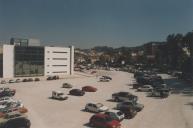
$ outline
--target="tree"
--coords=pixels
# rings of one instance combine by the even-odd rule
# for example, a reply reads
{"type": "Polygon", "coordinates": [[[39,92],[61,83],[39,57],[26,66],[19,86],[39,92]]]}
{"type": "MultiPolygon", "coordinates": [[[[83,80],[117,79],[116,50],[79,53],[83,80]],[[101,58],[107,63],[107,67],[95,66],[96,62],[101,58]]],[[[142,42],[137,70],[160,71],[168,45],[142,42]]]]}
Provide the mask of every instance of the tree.
{"type": "Polygon", "coordinates": [[[183,53],[183,45],[182,47],[183,35],[181,34],[170,34],[172,35],[168,35],[167,40],[167,45],[168,63],[171,69],[175,70],[178,69],[178,71],[181,67],[180,68],[181,63],[180,65],[179,60],[181,60],[183,56],[182,57],[183,53]]]}

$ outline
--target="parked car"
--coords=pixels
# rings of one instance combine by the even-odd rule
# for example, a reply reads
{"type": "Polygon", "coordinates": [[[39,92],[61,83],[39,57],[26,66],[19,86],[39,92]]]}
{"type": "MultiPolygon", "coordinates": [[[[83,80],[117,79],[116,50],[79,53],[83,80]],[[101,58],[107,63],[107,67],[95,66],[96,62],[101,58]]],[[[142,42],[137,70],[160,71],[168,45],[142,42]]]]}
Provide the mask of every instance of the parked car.
{"type": "Polygon", "coordinates": [[[28,79],[24,78],[26,79],[21,80],[24,82],[28,82],[28,79]]]}
{"type": "Polygon", "coordinates": [[[52,76],[48,76],[47,79],[48,80],[53,80],[53,77],[52,76]]]}
{"type": "Polygon", "coordinates": [[[15,80],[11,79],[10,81],[9,79],[9,83],[15,83],[15,80]]]}
{"type": "Polygon", "coordinates": [[[16,111],[22,109],[20,108],[24,108],[24,106],[22,102],[18,100],[9,100],[5,101],[5,102],[1,104],[0,111],[0,112],[7,113],[11,112],[12,111],[16,111]]]}
{"type": "Polygon", "coordinates": [[[73,86],[71,84],[67,83],[63,83],[62,88],[72,88],[73,86]]]}
{"type": "Polygon", "coordinates": [[[7,82],[5,80],[1,80],[1,84],[6,84],[7,82]]]}
{"type": "Polygon", "coordinates": [[[28,78],[27,80],[28,82],[32,82],[33,80],[33,78],[28,78]]]}
{"type": "Polygon", "coordinates": [[[124,108],[125,107],[129,107],[127,108],[131,107],[129,108],[136,108],[134,109],[138,112],[141,111],[144,107],[144,105],[136,102],[126,101],[124,102],[118,103],[117,105],[117,109],[124,108]]]}
{"type": "Polygon", "coordinates": [[[168,88],[167,84],[161,83],[163,84],[159,83],[154,83],[153,82],[152,87],[156,89],[168,88]]]}
{"type": "Polygon", "coordinates": [[[73,89],[68,92],[72,95],[78,96],[82,96],[86,93],[85,92],[79,89],[73,89]]]}
{"type": "Polygon", "coordinates": [[[58,77],[60,76],[56,75],[52,77],[52,80],[56,80],[60,78],[58,77]]]}
{"type": "Polygon", "coordinates": [[[132,101],[136,102],[138,99],[138,97],[128,92],[119,92],[117,93],[113,93],[112,95],[112,99],[117,102],[122,101],[132,101]]]}
{"type": "Polygon", "coordinates": [[[133,88],[133,89],[137,89],[143,85],[138,84],[140,83],[135,82],[132,84],[133,88]]]}
{"type": "Polygon", "coordinates": [[[137,114],[137,112],[135,108],[133,107],[120,107],[119,109],[123,114],[124,112],[124,116],[127,120],[128,119],[134,118],[137,114]]]}
{"type": "Polygon", "coordinates": [[[119,121],[113,119],[107,115],[105,114],[96,114],[92,116],[89,121],[90,126],[101,128],[120,128],[121,127],[121,123],[120,125],[119,121]]]}
{"type": "Polygon", "coordinates": [[[121,121],[125,118],[124,113],[119,110],[115,110],[111,109],[112,110],[108,110],[108,111],[104,113],[109,116],[113,119],[119,121],[121,121]]]}
{"type": "Polygon", "coordinates": [[[68,98],[68,97],[64,95],[65,94],[59,91],[52,91],[52,98],[54,99],[63,100],[67,100],[68,98]]]}
{"type": "Polygon", "coordinates": [[[108,111],[108,107],[105,106],[101,103],[88,103],[87,105],[86,103],[85,110],[86,111],[95,112],[99,113],[97,112],[103,112],[108,111]]]}
{"type": "Polygon", "coordinates": [[[136,90],[139,91],[148,92],[153,90],[153,87],[150,85],[145,85],[140,87],[136,90]]]}
{"type": "Polygon", "coordinates": [[[147,95],[149,96],[156,97],[167,98],[169,95],[170,89],[166,88],[156,88],[158,89],[154,89],[147,95]]]}
{"type": "Polygon", "coordinates": [[[181,92],[184,94],[193,94],[193,88],[186,88],[181,92]]]}
{"type": "Polygon", "coordinates": [[[16,118],[8,120],[4,125],[3,123],[3,128],[30,128],[31,124],[30,120],[26,119],[28,118],[21,117],[20,118],[16,118]]]}
{"type": "Polygon", "coordinates": [[[40,81],[40,78],[35,78],[34,81],[40,81]]]}
{"type": "Polygon", "coordinates": [[[21,81],[21,79],[16,79],[15,81],[16,83],[20,83],[21,81]]]}
{"type": "Polygon", "coordinates": [[[101,79],[98,81],[103,82],[109,82],[110,80],[103,77],[98,78],[101,79]]]}
{"type": "Polygon", "coordinates": [[[97,90],[97,88],[90,86],[84,86],[83,88],[82,86],[82,91],[89,92],[96,92],[97,90]]]}
{"type": "Polygon", "coordinates": [[[113,80],[112,79],[110,76],[101,76],[104,78],[109,80],[113,80]]]}
{"type": "Polygon", "coordinates": [[[16,90],[15,89],[5,88],[0,88],[0,97],[10,96],[14,96],[16,92],[16,90]]]}
{"type": "Polygon", "coordinates": [[[6,96],[7,97],[1,97],[0,100],[0,105],[1,105],[7,102],[13,101],[14,100],[10,97],[6,96]]]}
{"type": "Polygon", "coordinates": [[[96,71],[92,71],[91,74],[93,74],[98,73],[96,71]]]}

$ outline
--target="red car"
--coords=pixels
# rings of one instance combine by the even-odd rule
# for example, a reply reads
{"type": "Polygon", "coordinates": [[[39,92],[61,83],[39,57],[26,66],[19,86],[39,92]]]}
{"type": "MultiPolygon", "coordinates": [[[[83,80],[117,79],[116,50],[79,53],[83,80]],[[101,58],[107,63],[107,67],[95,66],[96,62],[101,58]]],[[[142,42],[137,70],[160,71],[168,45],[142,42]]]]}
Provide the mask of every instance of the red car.
{"type": "Polygon", "coordinates": [[[89,92],[96,92],[97,90],[97,88],[90,86],[84,86],[83,88],[82,86],[82,91],[89,92]]]}
{"type": "Polygon", "coordinates": [[[92,71],[91,74],[93,74],[98,73],[96,71],[92,71]]]}
{"type": "Polygon", "coordinates": [[[103,114],[97,114],[93,115],[90,119],[89,124],[92,126],[96,127],[100,127],[101,128],[101,127],[106,128],[120,128],[121,126],[120,122],[111,118],[107,115],[103,114]]]}

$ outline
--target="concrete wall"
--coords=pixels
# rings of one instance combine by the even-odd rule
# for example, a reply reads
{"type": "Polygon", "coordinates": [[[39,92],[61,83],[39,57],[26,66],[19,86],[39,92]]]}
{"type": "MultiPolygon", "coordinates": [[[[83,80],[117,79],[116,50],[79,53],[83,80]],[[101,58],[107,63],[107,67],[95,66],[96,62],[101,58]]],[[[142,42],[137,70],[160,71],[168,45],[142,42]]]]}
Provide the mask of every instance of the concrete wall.
{"type": "Polygon", "coordinates": [[[44,69],[45,73],[45,76],[54,75],[60,75],[58,76],[65,75],[70,75],[71,71],[71,65],[70,67],[71,61],[70,56],[71,58],[71,52],[70,48],[60,47],[45,47],[45,71],[44,69]]]}
{"type": "Polygon", "coordinates": [[[3,77],[3,46],[0,46],[0,77],[3,77]]]}
{"type": "Polygon", "coordinates": [[[74,46],[70,46],[70,74],[73,75],[74,73],[74,46]]]}
{"type": "Polygon", "coordinates": [[[3,45],[3,77],[6,78],[13,78],[14,76],[14,45],[3,45]]]}

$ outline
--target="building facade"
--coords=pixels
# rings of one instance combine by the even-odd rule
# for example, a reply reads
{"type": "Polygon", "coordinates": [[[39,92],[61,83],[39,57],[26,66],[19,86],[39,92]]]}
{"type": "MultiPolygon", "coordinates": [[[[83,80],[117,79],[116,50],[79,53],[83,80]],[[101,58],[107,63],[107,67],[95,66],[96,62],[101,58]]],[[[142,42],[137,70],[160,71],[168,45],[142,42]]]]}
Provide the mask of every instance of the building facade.
{"type": "Polygon", "coordinates": [[[57,75],[61,76],[62,75],[72,75],[74,71],[74,48],[73,46],[67,47],[53,47],[28,45],[30,44],[24,45],[25,44],[19,45],[15,45],[11,43],[11,45],[4,45],[0,47],[0,77],[6,78],[21,77],[45,76],[50,76],[57,75]]]}
{"type": "Polygon", "coordinates": [[[44,67],[45,67],[44,74],[47,75],[58,75],[73,74],[74,60],[74,48],[72,45],[70,48],[58,47],[45,47],[45,53],[44,51],[45,56],[44,61],[45,62],[44,67]]]}

